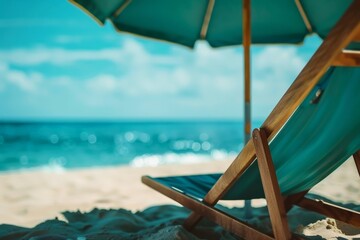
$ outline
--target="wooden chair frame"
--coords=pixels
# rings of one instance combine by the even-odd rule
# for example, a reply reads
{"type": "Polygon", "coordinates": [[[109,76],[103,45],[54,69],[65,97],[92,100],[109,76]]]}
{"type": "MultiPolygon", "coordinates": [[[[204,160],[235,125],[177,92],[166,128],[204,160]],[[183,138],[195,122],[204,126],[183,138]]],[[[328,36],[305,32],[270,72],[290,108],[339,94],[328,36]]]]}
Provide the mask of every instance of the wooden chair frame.
{"type": "MultiPolygon", "coordinates": [[[[273,235],[269,235],[261,232],[250,225],[212,206],[207,205],[174,189],[170,188],[159,183],[147,176],[142,176],[142,182],[163,194],[171,198],[179,203],[195,212],[197,216],[205,217],[217,223],[237,235],[246,239],[292,239],[296,237],[290,234],[286,213],[290,210],[293,205],[297,205],[301,207],[350,224],[360,227],[360,214],[359,212],[344,208],[319,200],[310,199],[305,197],[307,191],[284,197],[281,194],[276,175],[275,169],[273,164],[265,130],[261,129],[254,129],[252,139],[256,153],[261,178],[273,231],[273,235]]],[[[353,155],[360,177],[360,150],[353,155]]],[[[190,219],[195,215],[190,215],[190,219]]]]}
{"type": "MultiPolygon", "coordinates": [[[[193,211],[183,225],[190,230],[203,217],[210,219],[237,235],[246,239],[289,239],[293,237],[289,231],[286,214],[294,204],[299,206],[360,227],[360,213],[317,200],[305,198],[307,191],[284,197],[281,195],[269,149],[268,144],[278,132],[291,115],[313,88],[330,66],[360,66],[359,53],[342,51],[352,42],[359,40],[360,32],[360,0],[354,0],[346,12],[338,22],[290,87],[267,118],[260,129],[255,129],[252,137],[229,167],[205,196],[202,202],[192,198],[176,190],[167,187],[146,176],[142,176],[142,182],[183,205],[193,211]],[[273,230],[273,235],[268,235],[261,232],[244,222],[229,215],[214,207],[216,203],[220,200],[252,163],[257,158],[262,182],[266,198],[273,230]]],[[[360,175],[360,150],[353,155],[360,175]]]]}

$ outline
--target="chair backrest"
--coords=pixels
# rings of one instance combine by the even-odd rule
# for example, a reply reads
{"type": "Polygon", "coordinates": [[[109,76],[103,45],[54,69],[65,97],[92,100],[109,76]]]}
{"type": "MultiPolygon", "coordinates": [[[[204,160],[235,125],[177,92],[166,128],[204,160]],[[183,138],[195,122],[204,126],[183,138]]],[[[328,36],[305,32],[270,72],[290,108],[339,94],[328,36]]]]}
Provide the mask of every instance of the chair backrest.
{"type": "MultiPolygon", "coordinates": [[[[329,70],[298,108],[270,144],[270,148],[282,195],[288,195],[300,192],[311,188],[331,173],[360,148],[360,68],[336,67],[329,70]]],[[[248,199],[264,197],[259,171],[256,160],[238,180],[222,199],[248,199]]]]}

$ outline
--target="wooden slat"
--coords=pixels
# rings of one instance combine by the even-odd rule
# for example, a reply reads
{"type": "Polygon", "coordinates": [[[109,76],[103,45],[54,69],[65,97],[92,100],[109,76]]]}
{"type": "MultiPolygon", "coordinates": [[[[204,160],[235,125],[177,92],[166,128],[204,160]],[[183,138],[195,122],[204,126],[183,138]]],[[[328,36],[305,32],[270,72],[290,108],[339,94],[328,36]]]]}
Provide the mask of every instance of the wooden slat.
{"type": "Polygon", "coordinates": [[[343,51],[335,60],[332,65],[335,66],[350,66],[355,67],[360,66],[360,51],[343,51]]]}
{"type": "Polygon", "coordinates": [[[360,150],[356,152],[353,156],[354,160],[355,160],[355,164],[358,171],[360,177],[360,150]]]}
{"type": "Polygon", "coordinates": [[[308,190],[305,191],[291,195],[285,197],[284,199],[285,211],[288,212],[292,207],[294,205],[303,199],[305,195],[310,191],[308,190]]]}
{"type": "Polygon", "coordinates": [[[353,41],[358,42],[360,42],[360,30],[355,36],[353,39],[353,41]]]}
{"type": "Polygon", "coordinates": [[[314,200],[306,198],[303,198],[300,202],[295,205],[297,205],[303,208],[313,211],[317,212],[326,216],[351,224],[355,226],[360,227],[360,213],[356,211],[351,210],[334,205],[320,200],[314,200]]]}
{"type": "Polygon", "coordinates": [[[147,176],[142,176],[142,182],[152,188],[163,194],[176,201],[182,205],[192,210],[214,222],[220,225],[225,229],[245,239],[273,239],[273,237],[265,234],[255,229],[246,223],[239,220],[225,213],[220,210],[210,206],[208,206],[199,201],[179,192],[160,184],[147,176]]]}
{"type": "MultiPolygon", "coordinates": [[[[272,139],[303,100],[330,66],[333,61],[339,53],[350,41],[354,36],[356,32],[360,31],[360,14],[357,13],[360,6],[360,0],[355,0],[316,52],[288,90],[265,121],[261,127],[265,129],[268,136],[268,141],[272,139]]],[[[255,158],[255,152],[252,140],[250,140],[222,176],[205,197],[204,200],[207,204],[215,204],[232,186],[236,181],[244,172],[248,168],[255,158]]]]}
{"type": "Polygon", "coordinates": [[[253,132],[253,140],[257,158],[262,184],[264,191],[271,222],[274,235],[276,239],[291,239],[291,235],[289,229],[287,218],[282,196],[281,195],[280,188],[277,180],[275,168],[273,164],[268,144],[267,139],[266,133],[261,129],[255,129],[253,132]]]}

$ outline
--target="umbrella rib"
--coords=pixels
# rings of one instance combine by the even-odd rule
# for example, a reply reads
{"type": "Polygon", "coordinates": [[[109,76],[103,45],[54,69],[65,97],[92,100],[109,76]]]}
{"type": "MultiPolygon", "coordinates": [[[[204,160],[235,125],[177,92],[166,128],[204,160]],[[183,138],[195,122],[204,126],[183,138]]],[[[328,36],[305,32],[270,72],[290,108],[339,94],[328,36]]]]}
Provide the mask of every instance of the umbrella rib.
{"type": "Polygon", "coordinates": [[[313,31],[312,26],[303,7],[300,1],[301,0],[295,0],[296,5],[300,14],[307,29],[310,33],[313,31]]]}
{"type": "Polygon", "coordinates": [[[74,0],[69,0],[70,3],[79,8],[83,11],[98,23],[100,26],[104,26],[104,22],[102,22],[102,21],[98,19],[99,18],[92,13],[92,12],[85,8],[85,7],[74,0]]]}
{"type": "Polygon", "coordinates": [[[115,12],[114,11],[113,18],[114,18],[118,17],[125,9],[131,2],[133,0],[125,0],[115,12]]]}
{"type": "Polygon", "coordinates": [[[205,16],[203,22],[200,34],[201,39],[205,39],[207,34],[209,25],[213,10],[215,2],[215,0],[208,0],[208,4],[205,16]]]}

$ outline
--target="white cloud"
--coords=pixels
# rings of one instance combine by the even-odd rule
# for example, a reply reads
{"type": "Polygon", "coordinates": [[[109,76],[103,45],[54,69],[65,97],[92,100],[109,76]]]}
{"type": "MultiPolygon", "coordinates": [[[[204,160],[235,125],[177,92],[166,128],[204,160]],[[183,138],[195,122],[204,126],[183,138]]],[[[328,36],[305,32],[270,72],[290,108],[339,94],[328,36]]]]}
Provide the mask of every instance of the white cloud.
{"type": "Polygon", "coordinates": [[[54,86],[59,87],[68,88],[72,87],[73,83],[77,80],[70,78],[72,77],[66,76],[58,76],[60,77],[56,77],[52,79],[48,79],[53,83],[54,86]]]}
{"type": "MultiPolygon", "coordinates": [[[[118,76],[107,74],[100,74],[88,81],[88,88],[93,93],[104,94],[104,93],[131,97],[132,100],[140,101],[144,99],[150,100],[155,98],[166,99],[177,99],[178,103],[193,109],[198,108],[208,112],[213,111],[223,115],[241,116],[243,111],[243,63],[242,52],[235,48],[230,48],[214,50],[205,44],[199,44],[194,52],[174,47],[167,58],[178,60],[168,64],[167,67],[163,67],[160,62],[153,59],[159,57],[152,55],[136,43],[128,42],[127,49],[129,56],[140,61],[130,60],[128,64],[127,71],[118,76]]],[[[253,116],[261,118],[267,116],[306,62],[297,54],[295,47],[267,47],[253,53],[252,70],[252,84],[253,116]]]]}
{"type": "Polygon", "coordinates": [[[295,76],[293,74],[298,74],[302,67],[304,66],[305,62],[301,57],[297,55],[296,49],[292,47],[290,48],[282,47],[268,47],[258,54],[254,56],[254,68],[260,72],[259,77],[256,81],[264,82],[268,81],[268,78],[271,78],[273,83],[278,79],[284,79],[295,76]]]}
{"type": "Polygon", "coordinates": [[[60,48],[37,47],[33,48],[24,48],[5,50],[0,50],[0,60],[9,64],[14,64],[24,66],[33,66],[47,63],[55,65],[69,65],[81,61],[107,61],[127,66],[133,64],[143,64],[151,61],[158,64],[169,64],[173,63],[175,58],[163,55],[149,55],[149,53],[144,50],[143,46],[136,41],[132,40],[128,40],[123,43],[123,45],[116,48],[106,48],[94,50],[75,50],[60,48]]]}
{"type": "MultiPolygon", "coordinates": [[[[6,75],[7,83],[15,85],[25,91],[34,92],[42,82],[41,87],[50,91],[56,91],[64,95],[72,93],[71,101],[78,101],[85,106],[98,107],[112,111],[110,106],[128,106],[127,113],[138,116],[142,112],[156,112],[160,115],[167,116],[175,113],[181,116],[188,116],[239,117],[243,115],[243,59],[241,47],[236,48],[212,49],[205,43],[197,44],[195,51],[173,46],[168,48],[166,53],[153,53],[147,49],[137,40],[127,39],[120,48],[107,48],[96,50],[72,50],[60,48],[41,48],[6,50],[0,51],[0,61],[7,63],[0,66],[0,73],[6,75]],[[74,76],[66,76],[61,73],[61,67],[77,66],[77,61],[94,61],[90,66],[95,66],[96,61],[107,61],[120,69],[109,72],[91,69],[93,77],[86,79],[74,79],[74,76]],[[21,66],[34,66],[48,62],[59,67],[59,76],[47,77],[34,73],[26,73],[10,68],[14,65],[21,66]]],[[[252,86],[253,114],[255,118],[264,118],[270,111],[302,68],[305,62],[299,55],[295,47],[268,47],[253,51],[252,62],[252,86]]]]}
{"type": "MultiPolygon", "coordinates": [[[[104,42],[104,44],[108,43],[109,42],[114,43],[118,42],[118,38],[119,39],[116,35],[112,34],[88,35],[84,35],[78,34],[80,35],[58,35],[53,38],[53,42],[60,44],[80,44],[87,41],[88,42],[104,42]]],[[[113,29],[111,29],[111,32],[113,32],[113,29]]]]}
{"type": "Polygon", "coordinates": [[[54,40],[57,43],[64,44],[75,43],[79,43],[84,40],[84,37],[79,35],[78,36],[68,35],[59,35],[55,37],[54,40]]]}
{"type": "Polygon", "coordinates": [[[112,75],[99,75],[94,78],[86,82],[87,86],[87,87],[90,91],[94,92],[98,92],[107,94],[115,91],[119,88],[119,80],[115,77],[112,75]]]}
{"type": "Polygon", "coordinates": [[[34,73],[26,74],[24,72],[18,71],[9,71],[7,74],[7,80],[11,83],[17,86],[21,89],[27,92],[33,92],[37,90],[37,87],[38,83],[42,81],[42,75],[38,73],[34,73]]]}
{"type": "Polygon", "coordinates": [[[0,62],[0,90],[4,90],[7,85],[13,85],[26,92],[32,92],[32,93],[37,91],[39,83],[43,81],[43,75],[39,73],[35,72],[26,73],[22,71],[18,70],[11,69],[5,64],[0,62]]]}
{"type": "Polygon", "coordinates": [[[264,117],[268,115],[271,110],[280,99],[290,85],[295,79],[306,62],[303,58],[299,56],[295,47],[267,47],[254,56],[253,67],[253,71],[252,90],[254,106],[254,114],[264,117]]]}
{"type": "Polygon", "coordinates": [[[0,63],[0,92],[4,90],[5,88],[5,75],[4,73],[8,70],[7,65],[1,62],[0,63]]]}
{"type": "Polygon", "coordinates": [[[4,50],[0,52],[0,60],[8,62],[10,64],[24,65],[28,65],[32,66],[41,64],[48,63],[56,65],[63,65],[70,64],[77,61],[90,61],[99,60],[118,61],[117,52],[110,49],[104,49],[99,51],[89,50],[69,50],[58,48],[50,48],[38,47],[31,49],[24,49],[4,50]]]}
{"type": "Polygon", "coordinates": [[[81,24],[77,21],[73,20],[66,20],[46,19],[32,19],[22,18],[18,18],[16,19],[0,19],[0,28],[4,28],[25,27],[57,27],[66,25],[70,25],[72,26],[81,24]]]}
{"type": "Polygon", "coordinates": [[[154,71],[151,73],[148,69],[144,69],[141,71],[131,71],[126,75],[118,77],[107,74],[100,74],[86,81],[86,89],[90,91],[94,94],[121,94],[125,96],[137,97],[142,96],[162,96],[175,95],[179,94],[187,88],[190,87],[190,80],[187,72],[186,72],[181,69],[177,69],[169,71],[163,70],[154,71]]]}
{"type": "Polygon", "coordinates": [[[0,72],[4,72],[8,70],[8,68],[6,64],[1,62],[0,63],[0,72]]]}

